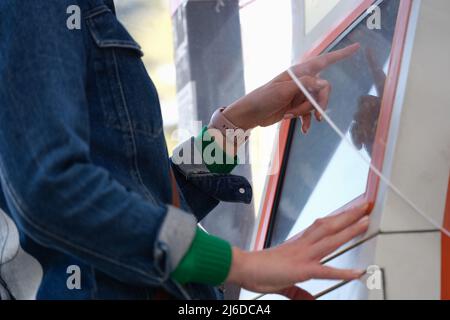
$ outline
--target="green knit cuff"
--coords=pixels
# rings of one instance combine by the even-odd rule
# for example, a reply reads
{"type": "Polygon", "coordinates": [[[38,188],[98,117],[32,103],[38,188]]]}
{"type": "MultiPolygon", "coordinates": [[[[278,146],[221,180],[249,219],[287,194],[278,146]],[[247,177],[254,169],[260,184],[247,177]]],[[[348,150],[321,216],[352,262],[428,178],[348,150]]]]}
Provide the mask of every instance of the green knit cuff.
{"type": "Polygon", "coordinates": [[[239,163],[238,156],[233,157],[229,156],[223,149],[223,147],[218,145],[214,140],[215,139],[208,134],[208,127],[204,126],[199,136],[195,139],[196,147],[201,151],[204,163],[210,172],[214,173],[225,174],[229,174],[239,163]],[[211,155],[213,159],[218,160],[212,163],[207,163],[204,158],[205,150],[206,148],[210,149],[214,152],[206,152],[211,155]],[[214,153],[218,151],[221,154],[217,155],[214,153]],[[210,148],[207,147],[214,143],[214,145],[210,148]]]}
{"type": "Polygon", "coordinates": [[[196,234],[190,248],[177,267],[171,274],[171,278],[182,284],[191,283],[201,283],[215,286],[223,283],[227,277],[231,266],[232,256],[232,252],[231,245],[226,241],[208,234],[199,228],[197,228],[196,234]]]}

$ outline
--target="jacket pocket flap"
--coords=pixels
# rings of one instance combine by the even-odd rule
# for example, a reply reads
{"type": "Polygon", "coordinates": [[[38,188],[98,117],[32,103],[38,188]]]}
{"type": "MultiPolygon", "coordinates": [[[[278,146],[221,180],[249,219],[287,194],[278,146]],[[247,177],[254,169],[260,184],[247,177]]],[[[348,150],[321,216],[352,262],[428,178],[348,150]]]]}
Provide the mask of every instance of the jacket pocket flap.
{"type": "Polygon", "coordinates": [[[117,19],[111,10],[106,5],[102,5],[90,11],[87,15],[86,19],[89,30],[96,44],[101,48],[122,48],[134,50],[138,52],[140,56],[143,56],[142,48],[132,37],[121,23],[117,19]]]}

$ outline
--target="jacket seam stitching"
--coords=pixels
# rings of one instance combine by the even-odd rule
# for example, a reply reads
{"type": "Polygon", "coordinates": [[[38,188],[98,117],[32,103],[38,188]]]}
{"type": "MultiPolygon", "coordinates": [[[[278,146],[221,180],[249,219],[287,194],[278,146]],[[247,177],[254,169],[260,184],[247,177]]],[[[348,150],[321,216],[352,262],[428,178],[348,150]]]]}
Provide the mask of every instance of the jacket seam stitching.
{"type": "Polygon", "coordinates": [[[156,200],[150,192],[144,183],[140,172],[137,157],[137,150],[135,138],[135,134],[133,126],[131,121],[127,104],[123,90],[123,86],[121,80],[119,72],[115,50],[113,48],[113,57],[116,77],[119,87],[121,97],[128,124],[130,128],[130,136],[132,144],[132,155],[134,170],[139,183],[141,186],[147,198],[153,202],[157,204],[156,200]]]}
{"type": "Polygon", "coordinates": [[[88,11],[86,15],[85,20],[91,19],[92,18],[105,12],[113,12],[105,5],[101,5],[101,6],[94,8],[88,11]]]}
{"type": "MultiPolygon", "coordinates": [[[[92,18],[98,15],[98,14],[93,15],[95,16],[87,17],[86,19],[89,32],[92,36],[95,42],[99,47],[104,48],[119,47],[133,49],[139,52],[141,56],[143,55],[142,48],[138,43],[133,40],[125,40],[115,39],[107,40],[109,39],[103,40],[97,36],[98,30],[93,22],[92,18]]],[[[100,12],[99,14],[106,11],[111,11],[108,9],[100,12]]]]}

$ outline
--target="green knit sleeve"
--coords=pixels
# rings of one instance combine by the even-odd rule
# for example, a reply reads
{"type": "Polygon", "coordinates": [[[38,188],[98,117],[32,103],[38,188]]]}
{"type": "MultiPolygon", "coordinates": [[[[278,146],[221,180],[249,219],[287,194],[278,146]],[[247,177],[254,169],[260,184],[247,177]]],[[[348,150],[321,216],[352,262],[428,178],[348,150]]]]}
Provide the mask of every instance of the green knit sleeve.
{"type": "Polygon", "coordinates": [[[226,241],[208,234],[199,228],[197,228],[196,234],[189,249],[175,270],[172,272],[171,277],[181,284],[192,282],[213,285],[218,285],[222,283],[226,280],[230,269],[232,258],[232,249],[230,244],[226,241]]]}

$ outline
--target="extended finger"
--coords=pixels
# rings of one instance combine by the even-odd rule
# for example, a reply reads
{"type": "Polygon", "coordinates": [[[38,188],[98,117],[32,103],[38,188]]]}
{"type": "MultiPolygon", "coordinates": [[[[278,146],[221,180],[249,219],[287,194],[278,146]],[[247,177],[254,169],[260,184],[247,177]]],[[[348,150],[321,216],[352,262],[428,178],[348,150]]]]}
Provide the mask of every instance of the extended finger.
{"type": "Polygon", "coordinates": [[[341,269],[320,265],[312,269],[310,274],[312,279],[319,279],[340,280],[354,280],[360,278],[364,274],[364,270],[341,269]]]}
{"type": "Polygon", "coordinates": [[[309,74],[314,75],[320,72],[330,66],[330,65],[334,64],[351,56],[359,50],[361,44],[357,43],[352,45],[351,45],[339,50],[334,51],[317,57],[310,60],[306,63],[306,69],[309,74]]]}
{"type": "MultiPolygon", "coordinates": [[[[319,92],[318,97],[318,102],[324,111],[327,109],[330,95],[331,91],[331,86],[327,81],[326,84],[319,92]]],[[[321,113],[317,110],[315,112],[316,119],[319,121],[322,121],[322,117],[321,113]]]]}
{"type": "Polygon", "coordinates": [[[368,231],[369,223],[369,218],[366,216],[354,224],[334,235],[332,235],[321,240],[314,245],[312,249],[311,254],[314,259],[321,259],[332,253],[346,243],[358,236],[363,234],[368,231]]]}
{"type": "Polygon", "coordinates": [[[301,130],[303,134],[307,134],[311,126],[311,118],[312,120],[311,112],[302,116],[301,117],[302,127],[301,125],[301,130]]]}
{"type": "Polygon", "coordinates": [[[314,109],[311,103],[307,100],[299,103],[297,102],[293,108],[288,110],[288,113],[293,115],[296,117],[302,117],[303,115],[310,114],[314,109]]]}
{"type": "MultiPolygon", "coordinates": [[[[304,85],[307,90],[311,92],[318,92],[323,89],[329,86],[329,82],[323,79],[321,79],[315,76],[304,76],[300,78],[299,77],[300,82],[304,85]]],[[[299,87],[297,85],[294,81],[292,81],[296,87],[298,91],[300,91],[299,87]]]]}
{"type": "Polygon", "coordinates": [[[366,215],[370,205],[366,205],[360,206],[345,210],[345,211],[339,214],[316,220],[313,225],[306,230],[304,236],[308,238],[308,240],[312,242],[316,242],[330,235],[333,235],[339,232],[358,221],[366,215]]]}
{"type": "MultiPolygon", "coordinates": [[[[307,75],[316,75],[324,69],[333,64],[339,61],[349,57],[358,51],[360,47],[359,43],[356,43],[345,48],[312,58],[307,61],[298,64],[291,67],[291,70],[297,77],[301,77],[307,75]]],[[[277,81],[284,81],[289,80],[290,76],[286,71],[279,75],[273,80],[277,81]]]]}

